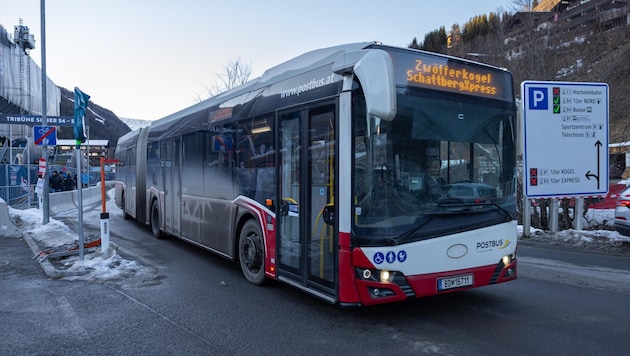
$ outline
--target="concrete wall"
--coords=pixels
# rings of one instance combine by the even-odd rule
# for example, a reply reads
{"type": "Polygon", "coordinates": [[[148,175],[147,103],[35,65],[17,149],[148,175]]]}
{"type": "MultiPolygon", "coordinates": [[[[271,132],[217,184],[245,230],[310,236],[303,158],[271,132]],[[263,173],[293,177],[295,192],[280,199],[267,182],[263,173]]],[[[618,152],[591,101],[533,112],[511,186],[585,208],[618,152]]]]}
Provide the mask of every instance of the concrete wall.
{"type": "Polygon", "coordinates": [[[8,210],[6,202],[0,198],[0,236],[18,236],[19,230],[15,225],[8,214],[8,210]]]}
{"type": "MultiPolygon", "coordinates": [[[[58,192],[49,194],[49,213],[51,217],[62,212],[78,208],[79,204],[78,195],[78,190],[71,190],[73,191],[58,192]]],[[[101,185],[91,187],[82,189],[82,196],[83,206],[102,202],[101,185]]],[[[111,189],[114,183],[112,182],[106,182],[106,190],[111,189]]]]}

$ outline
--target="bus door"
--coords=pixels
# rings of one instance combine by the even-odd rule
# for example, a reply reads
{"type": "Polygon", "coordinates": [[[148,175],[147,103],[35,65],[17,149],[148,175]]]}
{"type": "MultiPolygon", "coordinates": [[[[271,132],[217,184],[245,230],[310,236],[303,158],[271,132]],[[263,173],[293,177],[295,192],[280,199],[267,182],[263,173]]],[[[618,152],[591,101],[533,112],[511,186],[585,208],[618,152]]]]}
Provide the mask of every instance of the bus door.
{"type": "Polygon", "coordinates": [[[180,200],[181,195],[180,186],[180,157],[179,153],[181,140],[178,138],[176,139],[170,139],[166,141],[163,165],[165,186],[164,205],[165,232],[178,235],[180,234],[181,209],[180,200]]]}
{"type": "Polygon", "coordinates": [[[330,218],[334,208],[334,169],[335,165],[334,104],[279,114],[279,148],[280,202],[277,239],[278,247],[279,275],[281,279],[329,298],[334,297],[337,272],[336,258],[337,254],[336,226],[330,218]]]}

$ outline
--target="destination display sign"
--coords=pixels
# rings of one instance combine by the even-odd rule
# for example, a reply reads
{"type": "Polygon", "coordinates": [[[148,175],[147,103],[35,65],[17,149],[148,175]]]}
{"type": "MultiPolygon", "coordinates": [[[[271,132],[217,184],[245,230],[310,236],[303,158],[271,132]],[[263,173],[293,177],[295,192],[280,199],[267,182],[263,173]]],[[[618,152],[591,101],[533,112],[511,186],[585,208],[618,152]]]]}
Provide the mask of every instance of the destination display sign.
{"type": "Polygon", "coordinates": [[[526,197],[587,196],[608,194],[608,119],[609,115],[608,100],[608,85],[603,83],[537,82],[528,81],[521,83],[521,89],[524,135],[524,184],[526,197]]]}
{"type": "Polygon", "coordinates": [[[503,70],[470,62],[435,56],[428,53],[413,53],[392,51],[390,54],[394,62],[397,84],[421,87],[430,89],[447,91],[478,96],[511,101],[513,97],[511,74],[503,70]]]}

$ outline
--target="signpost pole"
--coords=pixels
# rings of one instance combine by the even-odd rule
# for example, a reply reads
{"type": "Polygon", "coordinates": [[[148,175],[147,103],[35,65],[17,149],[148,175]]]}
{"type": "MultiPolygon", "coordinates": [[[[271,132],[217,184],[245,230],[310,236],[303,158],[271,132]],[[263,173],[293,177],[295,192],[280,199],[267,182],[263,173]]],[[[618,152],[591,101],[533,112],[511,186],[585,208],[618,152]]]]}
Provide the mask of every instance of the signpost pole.
{"type": "Polygon", "coordinates": [[[582,230],[582,218],[584,206],[584,198],[580,197],[576,199],[575,203],[574,222],[574,226],[575,230],[582,230]]]}
{"type": "MultiPolygon", "coordinates": [[[[46,60],[46,53],[45,8],[45,0],[40,0],[41,35],[41,50],[42,72],[42,125],[47,127],[47,83],[46,60]]],[[[45,225],[49,223],[49,174],[44,174],[43,201],[43,211],[42,224],[45,225]]],[[[43,151],[44,160],[48,161],[48,148],[47,145],[43,151]]]]}
{"type": "Polygon", "coordinates": [[[82,189],[83,181],[81,169],[81,154],[80,143],[75,146],[76,155],[77,179],[78,218],[79,226],[79,256],[81,261],[85,260],[84,259],[84,247],[83,224],[83,214],[82,193],[82,189]]]}
{"type": "Polygon", "coordinates": [[[527,198],[523,193],[523,236],[526,237],[530,237],[531,217],[531,205],[530,207],[531,202],[529,198],[527,198]]]}
{"type": "MultiPolygon", "coordinates": [[[[85,130],[86,125],[84,124],[85,114],[90,96],[80,91],[81,90],[75,86],[74,91],[74,137],[76,141],[76,145],[75,147],[77,154],[77,180],[79,223],[79,250],[80,260],[83,261],[84,248],[83,225],[83,210],[82,197],[83,175],[80,168],[82,159],[81,148],[81,144],[85,142],[86,139],[85,130]]],[[[86,170],[89,171],[89,156],[86,170]]]]}
{"type": "Polygon", "coordinates": [[[551,198],[551,203],[549,208],[550,212],[549,221],[549,228],[551,233],[554,234],[558,232],[558,227],[559,227],[558,223],[559,221],[558,217],[559,209],[559,202],[557,198],[551,198]]]}

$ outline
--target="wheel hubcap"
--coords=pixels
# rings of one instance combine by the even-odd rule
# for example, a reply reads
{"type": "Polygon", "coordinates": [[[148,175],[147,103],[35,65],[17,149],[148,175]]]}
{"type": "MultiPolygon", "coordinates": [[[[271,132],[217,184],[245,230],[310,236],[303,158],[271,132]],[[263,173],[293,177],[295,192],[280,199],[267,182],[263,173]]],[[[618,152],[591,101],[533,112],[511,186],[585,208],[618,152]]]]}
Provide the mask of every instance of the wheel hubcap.
{"type": "Polygon", "coordinates": [[[258,236],[250,235],[245,239],[242,250],[243,254],[243,258],[247,266],[251,269],[258,269],[261,264],[261,251],[258,236]]]}

